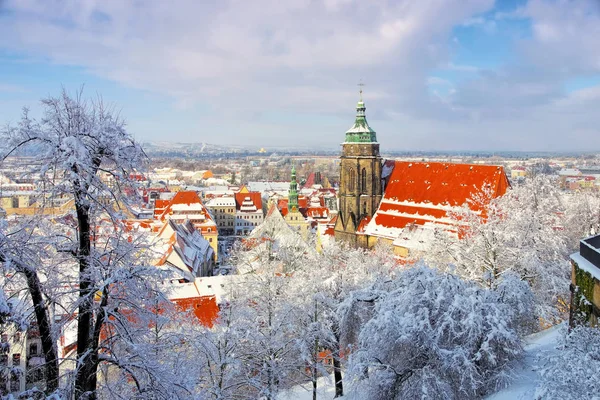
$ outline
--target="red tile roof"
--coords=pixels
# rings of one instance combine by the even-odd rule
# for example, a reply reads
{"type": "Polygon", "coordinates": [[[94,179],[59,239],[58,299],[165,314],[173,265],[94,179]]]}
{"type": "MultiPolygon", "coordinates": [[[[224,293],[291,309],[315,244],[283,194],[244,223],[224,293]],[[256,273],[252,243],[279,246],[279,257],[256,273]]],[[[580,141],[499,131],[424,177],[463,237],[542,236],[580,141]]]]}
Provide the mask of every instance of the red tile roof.
{"type": "Polygon", "coordinates": [[[329,216],[329,209],[326,207],[310,207],[306,209],[306,217],[319,218],[328,218],[329,216]]]}
{"type": "MultiPolygon", "coordinates": [[[[277,207],[284,216],[287,214],[287,210],[288,200],[287,198],[281,198],[283,199],[279,199],[278,198],[277,207]]],[[[298,205],[300,209],[305,209],[307,208],[309,204],[308,202],[308,198],[304,196],[299,196],[298,201],[298,205]]]]}
{"type": "Polygon", "coordinates": [[[160,213],[159,219],[164,219],[167,215],[171,213],[172,206],[176,204],[188,204],[186,205],[195,204],[202,204],[201,199],[195,191],[181,191],[176,193],[174,197],[171,199],[166,207],[165,206],[161,215],[160,213]]]}
{"type": "MultiPolygon", "coordinates": [[[[446,217],[448,208],[462,205],[484,186],[491,188],[493,198],[504,194],[510,185],[502,166],[496,166],[444,163],[438,162],[406,162],[396,161],[388,183],[381,203],[373,218],[375,223],[370,224],[369,234],[373,234],[377,226],[384,228],[403,228],[410,223],[423,224],[429,222],[445,224],[449,223],[442,219],[446,217]]],[[[392,163],[386,162],[388,166],[392,163]]]]}
{"type": "Polygon", "coordinates": [[[215,296],[201,296],[197,297],[177,299],[172,300],[182,311],[191,311],[200,322],[204,326],[211,328],[218,317],[219,309],[215,296]]]}
{"type": "Polygon", "coordinates": [[[366,228],[368,224],[371,220],[371,217],[367,216],[365,216],[359,223],[357,230],[357,233],[361,234],[364,233],[366,228]]]}
{"type": "Polygon", "coordinates": [[[262,209],[262,204],[261,193],[259,192],[252,192],[244,193],[237,192],[235,195],[236,209],[239,210],[243,202],[246,197],[250,197],[250,198],[253,203],[257,208],[258,209],[262,209]]]}

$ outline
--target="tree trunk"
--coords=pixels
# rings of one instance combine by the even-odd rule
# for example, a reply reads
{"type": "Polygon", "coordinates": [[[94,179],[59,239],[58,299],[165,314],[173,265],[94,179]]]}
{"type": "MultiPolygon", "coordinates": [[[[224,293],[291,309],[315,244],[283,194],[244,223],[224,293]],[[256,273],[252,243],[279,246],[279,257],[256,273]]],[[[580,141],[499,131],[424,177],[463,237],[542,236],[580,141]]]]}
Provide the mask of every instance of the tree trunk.
{"type": "MultiPolygon", "coordinates": [[[[50,394],[58,388],[59,370],[57,352],[51,332],[51,323],[47,308],[44,300],[40,281],[37,273],[27,266],[16,260],[12,260],[16,266],[17,271],[23,274],[26,278],[29,292],[31,296],[41,341],[43,354],[45,358],[46,394],[50,394]]],[[[5,262],[6,260],[4,256],[0,255],[0,262],[5,262]]]]}
{"type": "Polygon", "coordinates": [[[78,226],[79,246],[78,251],[79,273],[79,299],[80,303],[78,311],[77,344],[77,357],[78,367],[75,382],[75,400],[82,398],[92,400],[96,399],[96,375],[98,352],[98,347],[93,345],[91,334],[92,333],[93,313],[93,283],[89,274],[89,258],[91,251],[89,207],[82,205],[83,201],[76,194],[76,209],[78,226]]]}
{"type": "Polygon", "coordinates": [[[57,352],[51,332],[50,320],[48,314],[41,289],[39,278],[36,273],[27,268],[23,271],[26,277],[29,290],[33,303],[43,351],[45,359],[46,389],[46,394],[50,394],[58,388],[59,370],[57,352]]]}
{"type": "Polygon", "coordinates": [[[335,389],[335,394],[334,398],[340,397],[344,395],[343,390],[343,385],[341,369],[341,365],[340,358],[339,349],[332,352],[333,364],[334,373],[335,389]]]}

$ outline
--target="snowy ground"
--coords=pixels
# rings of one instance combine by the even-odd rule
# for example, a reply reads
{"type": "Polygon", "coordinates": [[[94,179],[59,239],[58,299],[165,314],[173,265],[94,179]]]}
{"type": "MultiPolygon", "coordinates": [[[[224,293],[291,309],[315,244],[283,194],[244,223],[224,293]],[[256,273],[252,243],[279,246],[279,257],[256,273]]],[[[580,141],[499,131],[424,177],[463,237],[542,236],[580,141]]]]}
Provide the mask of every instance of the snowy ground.
{"type": "MultiPolygon", "coordinates": [[[[517,370],[514,382],[507,388],[487,397],[486,400],[528,400],[533,398],[539,378],[538,374],[535,370],[538,356],[544,352],[553,351],[564,327],[560,325],[529,336],[525,340],[525,355],[523,364],[517,370]]],[[[278,400],[312,400],[312,385],[309,383],[297,386],[279,395],[278,400]]],[[[318,379],[318,392],[317,399],[322,400],[330,400],[334,398],[335,390],[333,384],[333,377],[324,377],[318,379]]]]}
{"type": "Polygon", "coordinates": [[[520,368],[516,370],[517,375],[514,382],[507,388],[487,397],[486,400],[524,400],[533,399],[535,391],[540,377],[536,371],[537,360],[539,355],[545,352],[554,351],[556,344],[564,329],[564,325],[559,325],[525,338],[525,355],[524,362],[520,368]]]}
{"type": "MultiPolygon", "coordinates": [[[[280,394],[277,400],[312,400],[312,383],[306,383],[308,384],[295,386],[295,387],[280,394]]],[[[317,380],[317,400],[330,400],[334,398],[335,392],[335,388],[333,382],[333,375],[330,377],[322,377],[317,380]]],[[[337,399],[343,400],[344,396],[337,399]]]]}

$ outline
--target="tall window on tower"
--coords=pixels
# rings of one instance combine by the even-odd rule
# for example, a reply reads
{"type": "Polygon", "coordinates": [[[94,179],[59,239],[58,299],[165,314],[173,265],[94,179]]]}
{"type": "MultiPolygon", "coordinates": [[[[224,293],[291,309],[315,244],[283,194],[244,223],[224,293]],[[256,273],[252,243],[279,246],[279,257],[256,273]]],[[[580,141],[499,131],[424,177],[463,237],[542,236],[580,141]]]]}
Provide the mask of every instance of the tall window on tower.
{"type": "Polygon", "coordinates": [[[355,189],[356,175],[355,171],[351,168],[349,169],[348,178],[348,190],[352,193],[355,189]]]}
{"type": "Polygon", "coordinates": [[[361,189],[362,193],[366,193],[367,191],[367,173],[365,168],[362,169],[361,178],[361,189]]]}

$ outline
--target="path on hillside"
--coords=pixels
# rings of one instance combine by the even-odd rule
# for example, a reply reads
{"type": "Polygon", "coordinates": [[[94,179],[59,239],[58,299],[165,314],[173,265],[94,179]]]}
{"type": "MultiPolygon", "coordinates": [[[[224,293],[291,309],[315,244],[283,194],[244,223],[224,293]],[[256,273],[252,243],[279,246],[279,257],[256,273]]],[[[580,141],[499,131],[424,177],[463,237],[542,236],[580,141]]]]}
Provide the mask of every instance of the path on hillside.
{"type": "Polygon", "coordinates": [[[539,375],[536,370],[539,355],[545,352],[553,352],[562,333],[563,325],[559,325],[529,336],[525,340],[525,356],[522,364],[515,372],[517,375],[514,381],[506,388],[492,395],[488,396],[485,400],[530,400],[534,398],[535,391],[539,381],[539,375]]]}

